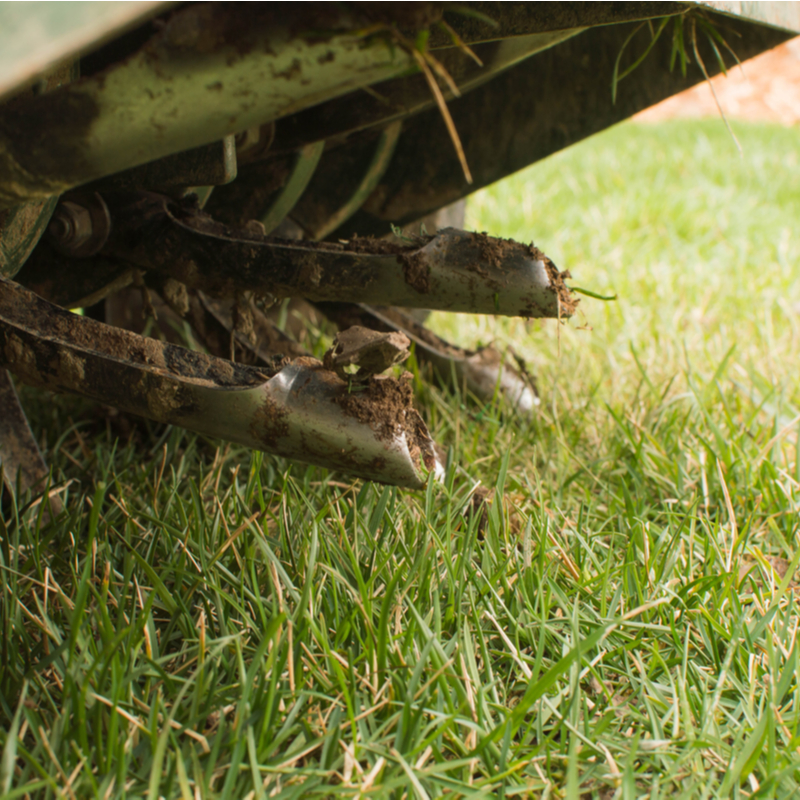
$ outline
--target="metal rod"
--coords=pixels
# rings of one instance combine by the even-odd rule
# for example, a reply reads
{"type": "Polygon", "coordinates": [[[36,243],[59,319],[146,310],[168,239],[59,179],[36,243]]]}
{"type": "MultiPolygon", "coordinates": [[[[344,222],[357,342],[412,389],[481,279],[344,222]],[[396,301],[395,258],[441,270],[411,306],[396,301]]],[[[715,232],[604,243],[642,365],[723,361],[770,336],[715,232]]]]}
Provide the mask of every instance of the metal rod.
{"type": "Polygon", "coordinates": [[[315,171],[324,150],[325,141],[321,141],[306,145],[300,148],[292,172],[287,181],[267,210],[259,216],[259,220],[264,227],[266,235],[272,233],[293,208],[308,185],[315,171]]]}

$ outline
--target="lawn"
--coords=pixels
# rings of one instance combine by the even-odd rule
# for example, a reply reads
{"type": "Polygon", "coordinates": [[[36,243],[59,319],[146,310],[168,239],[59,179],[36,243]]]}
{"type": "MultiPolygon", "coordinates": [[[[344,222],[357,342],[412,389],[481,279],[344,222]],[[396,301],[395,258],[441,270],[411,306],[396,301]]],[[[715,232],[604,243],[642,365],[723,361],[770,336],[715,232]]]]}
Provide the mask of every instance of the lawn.
{"type": "Polygon", "coordinates": [[[472,197],[467,227],[534,242],[573,276],[572,284],[617,300],[582,299],[579,316],[565,324],[435,314],[432,327],[462,344],[512,344],[537,376],[542,406],[530,420],[444,392],[417,376],[418,402],[437,440],[449,447],[448,476],[422,493],[384,488],[95,409],[81,400],[22,393],[60,485],[67,480],[65,517],[48,526],[26,500],[6,513],[0,534],[0,796],[133,798],[394,797],[790,797],[800,789],[800,698],[795,571],[800,490],[800,389],[797,359],[800,332],[799,131],[766,125],[736,125],[742,158],[720,121],[620,125],[472,197]],[[473,513],[471,498],[477,482],[496,491],[487,513],[473,513]]]}

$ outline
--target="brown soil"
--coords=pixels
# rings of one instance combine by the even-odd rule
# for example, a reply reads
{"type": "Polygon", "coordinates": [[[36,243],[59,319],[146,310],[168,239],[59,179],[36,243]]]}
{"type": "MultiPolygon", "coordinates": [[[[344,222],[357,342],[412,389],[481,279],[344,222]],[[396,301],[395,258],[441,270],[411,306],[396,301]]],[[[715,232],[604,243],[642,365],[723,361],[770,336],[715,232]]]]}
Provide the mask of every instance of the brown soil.
{"type": "MultiPolygon", "coordinates": [[[[570,277],[569,272],[560,272],[545,254],[532,244],[526,246],[512,239],[504,239],[490,236],[484,232],[471,234],[479,246],[481,260],[486,264],[499,271],[503,272],[503,265],[514,253],[518,253],[521,249],[525,251],[527,256],[533,259],[542,261],[550,279],[553,291],[558,294],[560,303],[560,317],[567,317],[572,316],[578,302],[566,285],[565,280],[570,277]]],[[[488,277],[486,270],[477,262],[471,260],[467,267],[483,277],[488,277]]],[[[522,311],[522,316],[526,315],[527,311],[522,311]]],[[[529,313],[534,313],[532,308],[529,313]]]]}
{"type": "Polygon", "coordinates": [[[343,380],[349,380],[345,368],[349,366],[359,366],[358,372],[351,377],[357,381],[361,382],[374,375],[380,374],[393,365],[409,357],[410,340],[401,332],[379,332],[367,327],[355,325],[339,332],[334,338],[332,346],[324,355],[323,364],[326,369],[334,371],[343,380]]]}
{"type": "MultiPolygon", "coordinates": [[[[547,262],[549,260],[546,255],[532,244],[526,246],[515,240],[490,236],[485,232],[477,232],[472,234],[473,239],[478,242],[482,259],[489,263],[493,268],[502,270],[505,260],[516,251],[523,249],[530,258],[547,262]]],[[[476,266],[476,271],[480,268],[476,266]]]]}
{"type": "Polygon", "coordinates": [[[390,440],[405,427],[406,412],[413,409],[413,391],[409,380],[386,377],[372,377],[364,389],[340,395],[334,400],[346,414],[370,426],[376,434],[377,438],[383,441],[390,440]]]}
{"type": "Polygon", "coordinates": [[[249,241],[285,244],[299,250],[307,249],[312,253],[316,251],[339,252],[346,252],[370,255],[402,255],[414,252],[429,242],[434,237],[420,237],[409,243],[369,237],[354,237],[347,241],[333,242],[313,242],[293,240],[284,240],[274,237],[267,237],[255,226],[247,225],[236,227],[220,222],[192,205],[192,195],[188,200],[172,203],[167,212],[178,222],[204,235],[221,237],[235,241],[249,241]]]}
{"type": "MultiPolygon", "coordinates": [[[[728,76],[719,75],[711,81],[726,117],[733,119],[776,122],[788,126],[800,123],[800,36],[744,63],[743,68],[736,67],[729,70],[728,76]]],[[[704,82],[636,115],[633,120],[644,122],[657,122],[673,118],[687,118],[720,117],[719,111],[708,83],[704,82]]]]}
{"type": "Polygon", "coordinates": [[[251,432],[256,440],[262,443],[266,450],[271,451],[278,449],[278,441],[288,435],[289,429],[288,420],[288,411],[266,394],[261,406],[256,414],[250,427],[251,432]]]}
{"type": "MultiPolygon", "coordinates": [[[[487,232],[473,233],[473,238],[479,242],[481,258],[486,261],[494,268],[500,268],[503,262],[503,258],[507,249],[504,245],[508,241],[502,239],[488,236],[487,232]]],[[[473,270],[477,273],[486,276],[486,272],[477,262],[471,265],[473,270]]],[[[514,243],[518,247],[519,243],[514,243]]]]}
{"type": "MultiPolygon", "coordinates": [[[[739,572],[739,583],[743,582],[750,575],[754,582],[760,587],[764,587],[764,579],[756,561],[748,559],[740,563],[739,572]]],[[[771,556],[767,556],[766,561],[775,573],[776,584],[784,579],[788,571],[790,564],[786,559],[779,557],[771,556]]],[[[797,580],[791,580],[790,587],[794,589],[798,587],[797,580]]]]}
{"type": "Polygon", "coordinates": [[[541,260],[543,261],[554,291],[558,292],[560,304],[560,317],[571,317],[574,313],[579,301],[567,286],[565,280],[571,277],[569,271],[560,272],[556,266],[547,257],[540,253],[541,260]]]}
{"type": "Polygon", "coordinates": [[[405,281],[410,286],[418,292],[422,294],[427,294],[431,291],[430,270],[425,255],[420,252],[414,252],[406,255],[400,255],[398,258],[402,267],[405,281]]]}
{"type": "Polygon", "coordinates": [[[354,236],[350,240],[340,243],[342,249],[351,252],[370,254],[399,254],[418,249],[428,243],[434,237],[415,237],[411,243],[405,243],[390,239],[378,239],[371,237],[360,237],[354,236]]]}
{"type": "Polygon", "coordinates": [[[77,358],[106,359],[137,364],[147,369],[180,376],[184,381],[211,386],[215,385],[226,386],[253,385],[263,382],[263,375],[251,368],[149,338],[84,317],[74,315],[48,303],[22,287],[17,287],[5,301],[11,305],[5,317],[13,325],[20,325],[32,330],[36,330],[58,349],[63,359],[72,360],[77,358]]]}

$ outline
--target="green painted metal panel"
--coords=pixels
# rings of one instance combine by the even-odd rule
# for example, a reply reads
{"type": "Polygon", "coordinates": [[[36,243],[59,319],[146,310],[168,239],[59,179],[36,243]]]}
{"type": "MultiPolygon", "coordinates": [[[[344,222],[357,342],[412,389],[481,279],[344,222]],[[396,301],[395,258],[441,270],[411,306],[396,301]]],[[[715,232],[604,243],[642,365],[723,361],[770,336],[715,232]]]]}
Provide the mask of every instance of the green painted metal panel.
{"type": "Polygon", "coordinates": [[[17,88],[28,83],[53,65],[71,56],[88,50],[124,29],[170,5],[162,2],[0,2],[0,98],[17,88]]]}

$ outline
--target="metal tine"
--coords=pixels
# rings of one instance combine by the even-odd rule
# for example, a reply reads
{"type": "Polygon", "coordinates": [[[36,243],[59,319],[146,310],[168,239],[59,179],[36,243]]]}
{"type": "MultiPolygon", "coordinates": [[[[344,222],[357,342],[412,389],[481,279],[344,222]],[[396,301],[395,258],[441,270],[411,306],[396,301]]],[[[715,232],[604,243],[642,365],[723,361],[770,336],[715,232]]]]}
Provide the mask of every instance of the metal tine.
{"type": "Polygon", "coordinates": [[[148,288],[156,292],[159,326],[177,328],[183,320],[188,323],[196,340],[212,355],[244,364],[266,366],[273,364],[276,358],[293,358],[311,355],[305,348],[285,333],[265,315],[248,294],[240,295],[236,300],[229,298],[213,298],[196,289],[189,289],[173,281],[162,281],[151,275],[145,277],[148,288]]]}
{"type": "MultiPolygon", "coordinates": [[[[237,311],[237,302],[227,299],[212,299],[199,290],[190,291],[189,296],[193,314],[191,323],[196,330],[201,312],[203,316],[202,323],[207,332],[213,325],[220,335],[223,331],[230,337],[235,337],[237,347],[250,354],[253,363],[265,363],[276,356],[292,358],[310,355],[306,349],[281,330],[248,298],[241,298],[238,302],[239,310],[237,311]],[[242,305],[248,321],[246,327],[249,333],[244,330],[239,330],[234,322],[234,312],[241,313],[242,305]]],[[[210,349],[215,354],[222,355],[224,350],[210,349]]],[[[208,345],[209,332],[203,340],[208,345]]]]}
{"type": "Polygon", "coordinates": [[[265,367],[245,366],[131,333],[66,311],[43,300],[12,281],[0,280],[0,364],[25,382],[52,390],[78,393],[135,414],[300,461],[339,470],[371,480],[413,488],[424,487],[430,472],[443,473],[433,442],[421,417],[414,408],[410,382],[389,377],[373,377],[366,385],[352,388],[314,358],[275,359],[265,367]]]}

